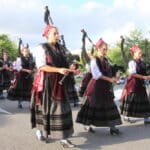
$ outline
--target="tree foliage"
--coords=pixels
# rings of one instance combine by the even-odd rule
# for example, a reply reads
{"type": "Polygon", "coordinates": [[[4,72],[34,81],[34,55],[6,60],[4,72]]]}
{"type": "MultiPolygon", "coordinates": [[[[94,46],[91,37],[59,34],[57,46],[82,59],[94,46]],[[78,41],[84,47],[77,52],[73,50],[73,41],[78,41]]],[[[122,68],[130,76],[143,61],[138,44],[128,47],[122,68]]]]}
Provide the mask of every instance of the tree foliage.
{"type": "Polygon", "coordinates": [[[141,49],[143,53],[143,58],[145,61],[150,63],[150,40],[146,38],[145,39],[141,30],[136,29],[131,31],[130,31],[128,35],[124,35],[124,40],[123,51],[122,53],[121,46],[121,40],[116,42],[115,48],[114,48],[109,51],[108,50],[108,55],[111,60],[117,64],[120,65],[122,64],[126,69],[127,67],[128,62],[131,58],[131,57],[129,53],[129,51],[130,47],[134,45],[134,44],[138,45],[141,49]]]}
{"type": "Polygon", "coordinates": [[[4,50],[8,52],[9,56],[11,59],[15,59],[17,55],[17,47],[16,43],[9,38],[6,34],[1,34],[0,37],[0,48],[1,52],[0,53],[2,57],[2,51],[4,50]]]}
{"type": "Polygon", "coordinates": [[[115,64],[122,66],[124,66],[125,65],[123,61],[122,60],[121,52],[119,48],[115,47],[117,48],[115,48],[108,50],[107,55],[110,62],[110,63],[115,64]]]}
{"type": "Polygon", "coordinates": [[[136,44],[137,45],[141,48],[143,54],[143,58],[145,61],[150,63],[150,40],[144,37],[142,31],[140,30],[134,29],[136,30],[131,31],[129,36],[126,36],[125,40],[126,39],[125,45],[126,43],[126,49],[129,49],[132,45],[136,44]]]}

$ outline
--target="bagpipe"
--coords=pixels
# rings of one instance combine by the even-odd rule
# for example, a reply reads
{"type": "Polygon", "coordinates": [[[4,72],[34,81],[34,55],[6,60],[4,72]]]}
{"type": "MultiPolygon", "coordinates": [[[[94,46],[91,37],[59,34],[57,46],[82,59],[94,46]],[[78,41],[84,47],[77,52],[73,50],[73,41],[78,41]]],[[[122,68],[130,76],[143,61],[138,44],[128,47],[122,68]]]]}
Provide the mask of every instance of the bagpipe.
{"type": "MultiPolygon", "coordinates": [[[[93,55],[95,49],[95,45],[88,35],[86,31],[83,29],[80,31],[83,33],[82,38],[82,43],[81,58],[84,65],[87,63],[90,63],[90,56],[88,55],[93,55]],[[92,44],[92,48],[90,54],[87,53],[85,45],[86,44],[85,41],[86,37],[91,44],[92,44]]],[[[116,76],[117,72],[119,71],[124,73],[125,72],[125,68],[124,67],[113,63],[113,61],[109,58],[107,56],[107,58],[110,63],[110,74],[112,77],[116,76]]],[[[124,39],[122,39],[121,47],[123,47],[123,45],[124,39]]]]}
{"type": "MultiPolygon", "coordinates": [[[[31,77],[32,78],[33,78],[35,71],[35,61],[33,57],[32,53],[30,53],[29,49],[29,45],[28,43],[24,46],[23,42],[21,38],[19,38],[18,47],[18,56],[16,60],[15,67],[15,72],[20,72],[17,70],[20,70],[20,67],[23,66],[24,66],[25,60],[28,60],[29,66],[28,70],[32,70],[31,71],[29,74],[28,72],[25,78],[27,79],[31,77]],[[29,56],[24,57],[22,53],[22,49],[27,49],[29,54],[27,55],[29,56]]],[[[22,69],[21,71],[23,71],[22,69]]]]}
{"type": "Polygon", "coordinates": [[[68,49],[66,46],[65,39],[64,40],[64,35],[61,35],[60,38],[60,44],[62,45],[62,49],[61,49],[65,55],[66,59],[69,64],[71,64],[75,62],[78,63],[76,62],[80,61],[80,59],[79,55],[75,54],[72,54],[68,49]]]}
{"type": "MultiPolygon", "coordinates": [[[[79,55],[72,54],[67,48],[66,45],[64,38],[64,35],[61,35],[60,38],[60,43],[62,46],[61,50],[65,56],[66,59],[69,65],[74,64],[76,66],[75,70],[77,70],[80,65],[80,64],[77,62],[81,60],[80,59],[79,55]]],[[[59,82],[60,85],[62,85],[64,81],[69,74],[68,75],[64,75],[59,82]]]]}
{"type": "Polygon", "coordinates": [[[49,6],[45,6],[44,18],[44,22],[48,25],[50,24],[54,24],[52,19],[50,15],[50,11],[48,7],[49,6]]]}
{"type": "Polygon", "coordinates": [[[84,65],[87,64],[91,63],[90,62],[90,58],[89,55],[86,50],[86,37],[91,44],[92,44],[92,48],[90,53],[92,56],[94,52],[94,48],[95,46],[91,39],[89,37],[87,33],[84,29],[81,29],[82,35],[83,33],[82,38],[82,42],[81,55],[81,59],[84,65]]]}
{"type": "MultiPolygon", "coordinates": [[[[79,55],[72,54],[68,49],[66,46],[65,39],[64,40],[64,35],[60,35],[58,41],[57,40],[57,45],[58,47],[61,46],[60,50],[61,52],[65,57],[68,63],[71,64],[73,62],[80,61],[80,59],[79,55]]],[[[44,17],[44,22],[46,25],[44,33],[42,35],[46,37],[46,36],[48,32],[46,31],[48,31],[50,26],[55,26],[53,21],[52,20],[51,16],[50,15],[50,11],[48,7],[48,6],[43,7],[45,8],[44,17]]]]}
{"type": "Polygon", "coordinates": [[[112,77],[116,76],[118,71],[123,72],[121,73],[125,73],[125,68],[122,66],[115,64],[113,65],[111,65],[111,77],[112,77]]]}

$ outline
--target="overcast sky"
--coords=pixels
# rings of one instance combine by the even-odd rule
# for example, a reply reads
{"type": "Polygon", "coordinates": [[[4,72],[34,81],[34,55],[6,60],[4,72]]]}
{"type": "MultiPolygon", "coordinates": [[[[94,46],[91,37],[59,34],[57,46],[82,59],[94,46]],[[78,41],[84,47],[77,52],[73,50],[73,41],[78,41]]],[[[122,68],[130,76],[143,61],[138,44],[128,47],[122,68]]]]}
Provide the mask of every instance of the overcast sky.
{"type": "Polygon", "coordinates": [[[141,29],[145,34],[149,33],[150,29],[150,17],[149,0],[0,0],[0,34],[8,34],[10,38],[11,38],[17,42],[19,37],[21,37],[24,43],[29,43],[31,49],[34,51],[34,47],[41,42],[45,42],[45,39],[41,36],[45,25],[43,20],[44,12],[44,6],[48,5],[50,10],[51,16],[55,25],[59,28],[59,33],[64,35],[67,47],[72,51],[81,48],[81,37],[82,35],[80,31],[83,27],[86,30],[90,38],[95,42],[101,37],[109,44],[112,44],[120,39],[120,35],[127,35],[131,30],[135,29],[141,29]]]}

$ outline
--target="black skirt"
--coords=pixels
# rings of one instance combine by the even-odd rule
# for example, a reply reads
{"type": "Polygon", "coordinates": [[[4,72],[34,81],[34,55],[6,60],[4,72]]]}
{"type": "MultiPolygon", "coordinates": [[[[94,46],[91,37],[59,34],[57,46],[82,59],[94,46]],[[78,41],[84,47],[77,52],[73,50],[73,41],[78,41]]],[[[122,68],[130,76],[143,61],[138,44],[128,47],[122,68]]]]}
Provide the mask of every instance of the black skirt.
{"type": "Polygon", "coordinates": [[[21,72],[16,76],[16,81],[14,85],[12,86],[14,87],[10,87],[8,91],[8,97],[6,97],[10,100],[28,101],[30,101],[31,95],[31,91],[33,79],[33,76],[28,74],[25,74],[21,72]]]}
{"type": "Polygon", "coordinates": [[[125,116],[132,117],[136,117],[141,118],[150,117],[150,101],[148,99],[147,92],[146,94],[146,90],[144,87],[143,90],[140,91],[135,93],[128,94],[125,98],[122,104],[121,109],[121,114],[125,116]]]}
{"type": "Polygon", "coordinates": [[[122,124],[121,118],[117,107],[114,102],[111,95],[103,94],[105,95],[101,95],[101,97],[97,97],[92,103],[92,99],[89,99],[89,97],[84,97],[85,101],[84,99],[85,103],[82,106],[77,115],[76,123],[77,122],[86,125],[93,125],[99,127],[111,127],[113,126],[122,124]]]}

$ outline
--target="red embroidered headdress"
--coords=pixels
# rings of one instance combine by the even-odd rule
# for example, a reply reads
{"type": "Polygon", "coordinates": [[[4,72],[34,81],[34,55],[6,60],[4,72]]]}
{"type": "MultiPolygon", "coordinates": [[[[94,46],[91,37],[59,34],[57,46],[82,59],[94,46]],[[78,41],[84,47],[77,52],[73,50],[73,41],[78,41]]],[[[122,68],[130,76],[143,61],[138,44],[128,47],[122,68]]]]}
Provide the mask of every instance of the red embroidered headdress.
{"type": "Polygon", "coordinates": [[[97,42],[95,46],[96,50],[97,49],[104,43],[105,43],[101,37],[97,42]]]}
{"type": "Polygon", "coordinates": [[[49,25],[48,24],[45,28],[43,33],[42,36],[48,38],[48,34],[50,29],[55,27],[56,26],[49,25]]]}
{"type": "Polygon", "coordinates": [[[129,50],[130,54],[132,54],[138,49],[140,48],[136,45],[133,45],[129,50]]]}

